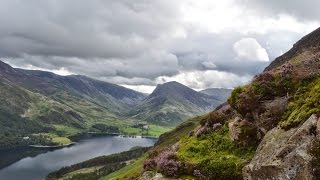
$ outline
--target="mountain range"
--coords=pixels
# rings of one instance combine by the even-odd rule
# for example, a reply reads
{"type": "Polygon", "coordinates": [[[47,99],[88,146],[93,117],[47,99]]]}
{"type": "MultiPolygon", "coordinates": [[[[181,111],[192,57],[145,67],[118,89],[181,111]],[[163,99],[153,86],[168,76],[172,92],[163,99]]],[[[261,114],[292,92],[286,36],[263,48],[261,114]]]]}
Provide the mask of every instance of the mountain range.
{"type": "MultiPolygon", "coordinates": [[[[33,120],[43,126],[48,126],[53,129],[52,133],[64,136],[70,135],[76,132],[87,131],[97,131],[96,124],[100,125],[117,127],[121,129],[142,123],[153,124],[159,126],[173,127],[179,123],[191,117],[210,111],[220,104],[226,101],[226,97],[220,94],[210,95],[195,91],[188,87],[176,82],[170,82],[157,86],[153,93],[147,95],[121,86],[79,75],[61,76],[50,72],[34,70],[28,70],[13,68],[7,64],[0,61],[0,108],[1,112],[17,116],[26,119],[33,120]]],[[[229,89],[224,92],[228,93],[229,89]]]]}

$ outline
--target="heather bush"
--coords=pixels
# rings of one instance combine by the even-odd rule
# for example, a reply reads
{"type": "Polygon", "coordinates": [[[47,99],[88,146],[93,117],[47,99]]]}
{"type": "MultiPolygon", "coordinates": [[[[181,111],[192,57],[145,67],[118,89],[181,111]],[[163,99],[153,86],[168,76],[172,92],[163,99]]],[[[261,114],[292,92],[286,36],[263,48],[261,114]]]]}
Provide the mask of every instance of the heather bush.
{"type": "Polygon", "coordinates": [[[214,124],[219,123],[223,124],[227,119],[227,118],[226,114],[219,110],[217,110],[210,112],[210,113],[203,117],[200,121],[201,126],[208,125],[208,126],[212,126],[214,124]]]}
{"type": "Polygon", "coordinates": [[[226,115],[218,111],[213,111],[215,112],[211,112],[209,115],[209,119],[207,121],[208,126],[213,126],[213,125],[218,123],[223,124],[227,119],[226,115]]]}
{"type": "Polygon", "coordinates": [[[175,150],[178,147],[171,147],[173,148],[169,148],[162,151],[156,156],[150,159],[145,160],[144,163],[143,168],[144,166],[144,170],[150,170],[157,171],[161,173],[166,176],[173,177],[177,177],[184,172],[184,163],[183,163],[179,161],[178,160],[177,154],[175,150]]]}
{"type": "Polygon", "coordinates": [[[209,179],[199,170],[197,169],[193,171],[193,175],[198,178],[201,179],[209,179]]]}
{"type": "Polygon", "coordinates": [[[239,96],[239,101],[238,99],[237,105],[235,105],[237,112],[241,114],[243,117],[247,116],[248,113],[252,113],[259,105],[258,98],[254,92],[253,92],[251,88],[246,91],[247,92],[242,92],[239,96]]]}
{"type": "Polygon", "coordinates": [[[228,98],[228,102],[231,106],[231,107],[235,108],[238,103],[239,97],[241,93],[245,91],[245,88],[243,87],[236,87],[232,92],[230,97],[228,98]]]}
{"type": "Polygon", "coordinates": [[[272,98],[274,95],[275,85],[275,79],[274,74],[270,71],[268,71],[256,76],[251,85],[253,91],[259,98],[260,99],[265,99],[272,98]]]}
{"type": "Polygon", "coordinates": [[[180,162],[175,160],[161,159],[162,160],[158,162],[159,170],[163,175],[171,177],[179,177],[179,176],[182,172],[181,173],[182,163],[180,162]]]}
{"type": "Polygon", "coordinates": [[[146,170],[155,170],[157,167],[157,161],[156,163],[155,159],[146,159],[143,164],[143,168],[146,170]]]}
{"type": "Polygon", "coordinates": [[[215,131],[219,129],[223,124],[225,124],[229,117],[230,116],[232,115],[231,112],[225,113],[227,112],[223,112],[226,111],[230,109],[230,106],[229,105],[225,106],[222,106],[221,109],[216,110],[208,114],[204,117],[202,118],[200,122],[201,126],[196,129],[195,137],[199,137],[202,135],[210,133],[211,131],[215,131]],[[227,108],[224,108],[225,107],[227,108]]]}

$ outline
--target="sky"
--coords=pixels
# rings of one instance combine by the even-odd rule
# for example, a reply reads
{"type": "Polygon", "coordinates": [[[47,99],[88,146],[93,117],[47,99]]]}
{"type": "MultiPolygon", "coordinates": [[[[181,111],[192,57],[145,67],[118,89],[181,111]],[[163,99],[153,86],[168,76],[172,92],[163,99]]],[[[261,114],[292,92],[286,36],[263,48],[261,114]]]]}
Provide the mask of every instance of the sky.
{"type": "Polygon", "coordinates": [[[171,81],[177,81],[197,90],[216,87],[231,88],[249,82],[253,76],[261,72],[271,61],[291,48],[294,42],[320,26],[320,1],[316,0],[185,0],[48,0],[0,0],[0,59],[15,67],[50,71],[62,75],[79,74],[117,84],[143,92],[150,93],[159,84],[171,81]]]}

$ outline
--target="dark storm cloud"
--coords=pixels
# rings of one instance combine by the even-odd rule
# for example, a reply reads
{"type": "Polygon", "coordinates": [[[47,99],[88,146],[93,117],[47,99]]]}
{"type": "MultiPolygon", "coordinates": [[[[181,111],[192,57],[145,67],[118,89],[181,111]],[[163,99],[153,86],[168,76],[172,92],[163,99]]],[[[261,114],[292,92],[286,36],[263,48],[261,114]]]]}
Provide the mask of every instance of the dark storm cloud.
{"type": "Polygon", "coordinates": [[[169,52],[165,52],[162,47],[165,42],[161,38],[165,37],[173,31],[177,20],[174,17],[178,17],[174,4],[164,0],[151,1],[143,0],[122,0],[118,1],[106,0],[94,0],[90,1],[82,0],[55,1],[51,0],[47,1],[42,1],[32,0],[27,2],[18,0],[2,0],[0,7],[0,53],[1,57],[8,57],[9,61],[17,65],[30,64],[39,67],[49,69],[54,69],[62,67],[66,67],[71,71],[77,73],[85,74],[96,77],[105,76],[121,76],[130,77],[134,76],[155,78],[160,75],[172,75],[177,73],[176,67],[177,65],[176,57],[169,52]]]}
{"type": "MultiPolygon", "coordinates": [[[[287,31],[289,25],[273,30],[274,25],[269,23],[268,27],[258,26],[264,23],[266,14],[269,19],[280,14],[292,14],[302,22],[319,18],[319,13],[316,9],[320,3],[294,0],[290,1],[275,1],[241,0],[240,4],[238,0],[215,1],[203,0],[202,3],[207,2],[213,6],[222,7],[227,2],[244,12],[237,17],[235,22],[230,20],[218,22],[230,13],[226,11],[220,11],[227,14],[215,14],[220,17],[212,22],[210,17],[202,16],[202,9],[197,12],[182,12],[183,7],[189,5],[196,7],[198,1],[186,0],[68,0],[61,1],[52,0],[27,0],[0,0],[0,58],[3,58],[12,65],[19,67],[39,68],[47,70],[58,70],[62,69],[77,74],[82,74],[118,84],[133,85],[148,85],[152,86],[159,82],[176,77],[190,84],[186,84],[195,88],[203,88],[213,86],[235,85],[237,80],[242,82],[260,72],[275,58],[290,48],[294,42],[306,33],[299,30],[293,31],[287,31]],[[195,17],[200,13],[196,22],[188,22],[184,13],[195,17]],[[198,85],[196,81],[190,81],[192,72],[200,78],[198,81],[203,81],[202,85],[198,85]],[[202,26],[212,23],[211,28],[219,27],[212,30],[202,26]],[[222,74],[219,78],[207,76],[222,74]],[[254,27],[247,25],[250,20],[254,27]],[[225,83],[225,78],[232,83],[225,83]],[[204,24],[196,24],[205,20],[204,24]]],[[[211,12],[206,7],[203,11],[211,12]]]]}
{"type": "Polygon", "coordinates": [[[176,18],[175,11],[164,1],[128,1],[94,0],[90,1],[80,0],[56,1],[51,0],[47,1],[42,1],[32,0],[27,2],[18,0],[2,0],[0,8],[0,21],[1,25],[0,36],[1,55],[14,56],[18,56],[24,53],[35,55],[78,57],[88,58],[97,57],[105,58],[122,57],[130,57],[135,56],[149,48],[149,44],[154,42],[153,46],[157,47],[157,40],[171,31],[176,18]]]}

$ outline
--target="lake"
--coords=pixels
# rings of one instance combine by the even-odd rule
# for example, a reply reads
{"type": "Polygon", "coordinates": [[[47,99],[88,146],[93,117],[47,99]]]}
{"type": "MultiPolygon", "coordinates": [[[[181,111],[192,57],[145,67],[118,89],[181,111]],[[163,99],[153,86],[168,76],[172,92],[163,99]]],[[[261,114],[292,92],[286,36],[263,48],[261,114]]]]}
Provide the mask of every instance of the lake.
{"type": "MultiPolygon", "coordinates": [[[[45,179],[46,175],[50,173],[59,169],[64,166],[68,166],[77,163],[99,156],[112,154],[128,150],[135,146],[151,146],[157,141],[156,139],[142,138],[132,138],[113,136],[108,136],[104,137],[98,137],[82,140],[73,146],[60,149],[40,154],[33,157],[27,157],[20,160],[0,170],[0,179],[7,180],[41,180],[45,179]]],[[[8,158],[12,158],[12,156],[19,155],[18,152],[12,152],[13,154],[6,154],[1,157],[0,161],[4,161],[8,158]]]]}

